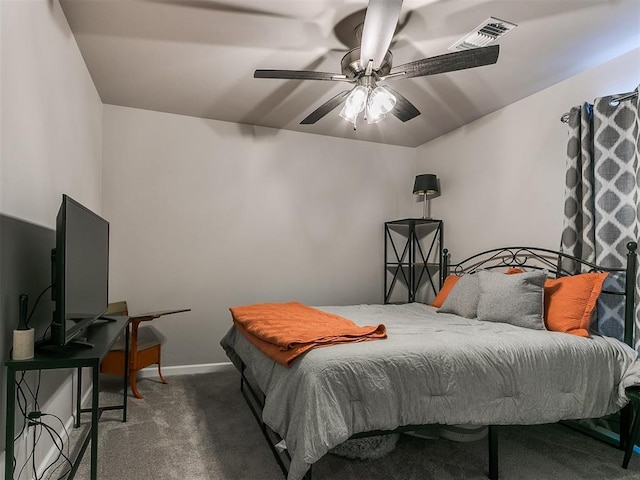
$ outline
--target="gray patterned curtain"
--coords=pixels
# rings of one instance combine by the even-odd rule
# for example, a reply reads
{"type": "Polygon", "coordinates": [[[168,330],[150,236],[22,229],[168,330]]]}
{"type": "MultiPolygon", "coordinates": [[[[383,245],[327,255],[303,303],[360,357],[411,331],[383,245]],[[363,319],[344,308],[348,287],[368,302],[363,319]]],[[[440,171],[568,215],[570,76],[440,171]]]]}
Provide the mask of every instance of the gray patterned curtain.
{"type": "MultiPolygon", "coordinates": [[[[603,266],[615,268],[623,267],[626,262],[626,244],[630,241],[638,241],[640,233],[640,119],[638,111],[639,100],[637,95],[627,100],[611,103],[617,97],[611,96],[595,99],[593,106],[588,104],[572,108],[569,114],[569,137],[567,152],[566,192],[561,250],[577,257],[603,266]]],[[[622,339],[624,322],[622,303],[610,296],[604,296],[599,300],[597,322],[592,326],[596,331],[622,339]]],[[[640,305],[636,302],[636,347],[640,347],[640,305]]],[[[640,298],[640,277],[636,282],[636,299],[640,298]]],[[[621,283],[621,279],[610,276],[608,283],[621,283]]],[[[576,271],[575,266],[564,264],[569,271],[576,271]]]]}
{"type": "MultiPolygon", "coordinates": [[[[565,180],[566,185],[564,211],[564,221],[561,242],[561,251],[590,262],[595,262],[595,241],[594,214],[595,210],[593,193],[594,183],[593,150],[593,110],[590,104],[586,103],[581,106],[574,107],[570,110],[568,123],[570,128],[567,150],[567,164],[565,180]]],[[[579,267],[568,260],[562,265],[566,270],[576,273],[579,267]]]]}

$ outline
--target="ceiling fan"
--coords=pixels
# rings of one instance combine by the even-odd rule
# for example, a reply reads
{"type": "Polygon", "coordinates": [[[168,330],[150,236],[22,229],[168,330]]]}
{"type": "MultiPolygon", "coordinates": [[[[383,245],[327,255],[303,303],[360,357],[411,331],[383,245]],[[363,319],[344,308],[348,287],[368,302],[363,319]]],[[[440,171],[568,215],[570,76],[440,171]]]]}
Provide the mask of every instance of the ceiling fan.
{"type": "Polygon", "coordinates": [[[399,92],[385,85],[377,84],[393,79],[411,78],[430,75],[477,67],[497,63],[499,46],[495,45],[465,50],[417,60],[397,67],[392,67],[392,54],[389,50],[399,19],[402,0],[369,0],[363,25],[356,30],[356,35],[360,35],[360,46],[351,50],[341,60],[341,74],[315,71],[297,70],[258,69],[253,73],[256,78],[338,81],[354,84],[353,88],[341,92],[320,106],[299,123],[312,125],[344,102],[340,116],[351,122],[355,130],[358,116],[363,110],[367,123],[376,123],[390,113],[403,122],[410,120],[420,114],[419,110],[399,92]]]}

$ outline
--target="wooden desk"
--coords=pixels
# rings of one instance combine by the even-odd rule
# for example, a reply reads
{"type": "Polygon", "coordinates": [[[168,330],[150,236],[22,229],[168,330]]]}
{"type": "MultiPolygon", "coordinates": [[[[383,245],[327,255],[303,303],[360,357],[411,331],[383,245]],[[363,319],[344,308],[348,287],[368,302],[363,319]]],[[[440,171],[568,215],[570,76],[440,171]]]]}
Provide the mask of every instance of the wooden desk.
{"type": "MultiPolygon", "coordinates": [[[[147,346],[142,345],[141,350],[138,333],[138,330],[141,323],[151,321],[162,316],[191,311],[188,307],[187,309],[175,309],[150,312],[130,317],[131,325],[131,337],[130,352],[128,364],[129,366],[127,374],[133,395],[137,398],[142,399],[143,397],[139,392],[137,388],[137,372],[143,368],[158,363],[158,374],[162,383],[167,383],[161,372],[160,365],[160,342],[147,346]]],[[[116,347],[105,359],[102,364],[101,369],[103,373],[124,375],[122,355],[121,347],[116,347]]]]}
{"type": "Polygon", "coordinates": [[[129,381],[133,394],[138,398],[142,399],[143,397],[139,392],[137,388],[137,372],[144,367],[155,364],[155,358],[158,358],[158,374],[163,384],[167,382],[161,373],[160,364],[160,347],[158,344],[157,353],[150,348],[145,350],[138,351],[138,331],[139,325],[143,322],[152,321],[163,316],[190,311],[192,309],[174,309],[147,313],[131,317],[132,330],[129,381]]]}
{"type": "MultiPolygon", "coordinates": [[[[101,362],[118,338],[125,332],[125,343],[128,347],[129,339],[129,317],[111,317],[114,321],[105,323],[99,322],[93,324],[86,330],[87,341],[95,346],[91,348],[60,347],[51,345],[36,349],[34,358],[26,360],[9,360],[5,362],[7,369],[6,388],[7,392],[6,425],[5,480],[12,480],[14,472],[13,460],[14,449],[16,391],[16,374],[22,371],[77,368],[78,372],[76,407],[76,428],[80,425],[80,413],[91,412],[91,426],[74,461],[67,479],[73,479],[89,442],[91,443],[91,480],[97,480],[98,434],[98,420],[103,410],[123,410],[122,422],[126,422],[127,406],[128,376],[123,377],[123,400],[121,405],[99,407],[99,371],[101,362]],[[91,409],[81,409],[81,376],[83,367],[92,368],[93,387],[91,409]]],[[[124,361],[128,361],[127,355],[124,361]]]]}

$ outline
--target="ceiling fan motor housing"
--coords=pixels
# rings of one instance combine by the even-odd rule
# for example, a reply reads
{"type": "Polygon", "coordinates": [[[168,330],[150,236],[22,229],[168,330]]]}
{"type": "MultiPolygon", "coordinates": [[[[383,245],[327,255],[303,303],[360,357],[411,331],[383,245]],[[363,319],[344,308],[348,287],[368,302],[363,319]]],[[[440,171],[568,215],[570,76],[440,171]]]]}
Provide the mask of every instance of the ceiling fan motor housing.
{"type": "MultiPolygon", "coordinates": [[[[360,47],[351,50],[344,55],[341,61],[341,68],[342,74],[346,76],[348,79],[353,80],[357,79],[364,74],[367,65],[362,65],[360,55],[360,47]]],[[[388,50],[379,68],[374,70],[373,72],[377,77],[389,75],[392,66],[392,61],[393,57],[391,52],[388,50]]]]}

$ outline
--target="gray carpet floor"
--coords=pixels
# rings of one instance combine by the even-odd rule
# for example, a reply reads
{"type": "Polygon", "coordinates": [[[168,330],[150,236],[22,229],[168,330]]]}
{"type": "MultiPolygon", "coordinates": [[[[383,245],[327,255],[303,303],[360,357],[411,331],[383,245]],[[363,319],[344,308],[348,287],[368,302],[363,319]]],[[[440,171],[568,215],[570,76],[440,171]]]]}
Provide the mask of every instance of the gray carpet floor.
{"type": "MultiPolygon", "coordinates": [[[[100,480],[119,480],[125,478],[167,480],[283,480],[283,476],[239,390],[239,375],[234,369],[207,374],[170,377],[168,386],[151,379],[142,379],[138,388],[145,397],[142,401],[129,396],[129,420],[124,424],[118,412],[105,412],[100,422],[98,476],[100,480]]],[[[499,464],[501,480],[542,480],[551,479],[574,480],[640,480],[640,456],[634,455],[628,470],[621,469],[623,453],[613,447],[560,425],[501,427],[499,431],[499,464]]],[[[384,458],[373,460],[352,460],[328,454],[313,466],[313,480],[351,480],[360,479],[383,480],[433,480],[474,479],[483,480],[487,478],[487,440],[463,443],[444,439],[428,440],[402,435],[395,449],[384,458]]],[[[121,382],[107,378],[102,383],[102,404],[116,397],[121,382]]],[[[89,451],[87,451],[76,478],[89,479],[89,451]]]]}

